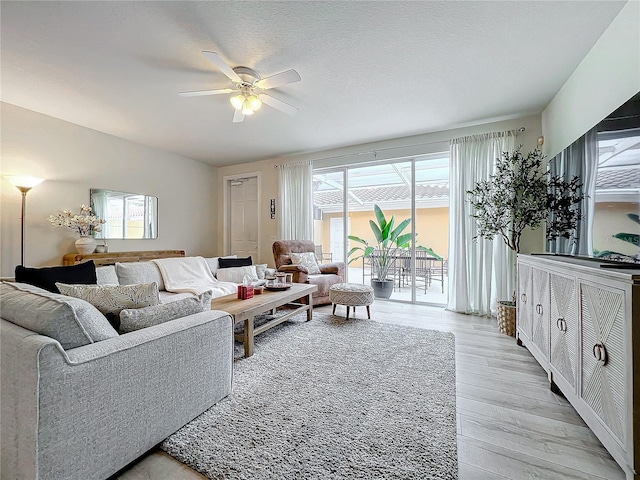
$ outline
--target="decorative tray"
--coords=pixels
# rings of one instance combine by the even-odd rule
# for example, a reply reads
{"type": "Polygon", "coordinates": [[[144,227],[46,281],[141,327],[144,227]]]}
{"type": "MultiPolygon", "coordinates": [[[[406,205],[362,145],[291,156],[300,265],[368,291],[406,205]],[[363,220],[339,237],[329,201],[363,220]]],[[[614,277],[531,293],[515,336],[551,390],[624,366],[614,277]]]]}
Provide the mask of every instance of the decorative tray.
{"type": "Polygon", "coordinates": [[[287,285],[269,286],[264,285],[265,290],[274,291],[282,291],[291,288],[292,284],[285,284],[287,285]]]}

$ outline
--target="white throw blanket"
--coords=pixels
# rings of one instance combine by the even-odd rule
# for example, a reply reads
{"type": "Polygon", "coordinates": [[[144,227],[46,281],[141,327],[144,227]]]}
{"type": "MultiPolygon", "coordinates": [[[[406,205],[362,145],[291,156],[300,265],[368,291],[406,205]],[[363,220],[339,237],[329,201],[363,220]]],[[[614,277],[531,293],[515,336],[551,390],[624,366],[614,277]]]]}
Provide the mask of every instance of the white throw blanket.
{"type": "Polygon", "coordinates": [[[229,282],[220,282],[212,274],[206,261],[203,257],[180,257],[178,258],[168,258],[151,260],[158,266],[161,273],[167,291],[177,293],[188,292],[197,295],[209,290],[213,292],[213,298],[215,298],[233,293],[237,293],[237,284],[229,282]]]}

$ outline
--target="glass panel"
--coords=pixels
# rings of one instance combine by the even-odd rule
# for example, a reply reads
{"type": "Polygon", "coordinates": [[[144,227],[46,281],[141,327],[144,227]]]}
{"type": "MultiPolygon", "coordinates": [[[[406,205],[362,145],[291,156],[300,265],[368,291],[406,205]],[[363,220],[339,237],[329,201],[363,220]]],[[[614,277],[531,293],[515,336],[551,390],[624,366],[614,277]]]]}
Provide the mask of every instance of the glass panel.
{"type": "Polygon", "coordinates": [[[421,158],[415,162],[416,188],[416,254],[415,275],[416,301],[437,304],[446,304],[447,298],[447,266],[449,227],[449,159],[446,153],[421,158]]]}
{"type": "Polygon", "coordinates": [[[324,264],[336,261],[345,261],[344,246],[344,221],[343,214],[344,180],[344,169],[338,171],[314,173],[313,179],[314,223],[314,241],[316,248],[316,253],[319,263],[324,264]]]}
{"type": "Polygon", "coordinates": [[[350,258],[357,258],[350,266],[350,281],[366,283],[387,280],[384,286],[390,299],[411,301],[411,288],[405,288],[403,275],[410,259],[410,240],[412,232],[411,215],[411,162],[400,162],[349,168],[348,173],[348,209],[350,221],[350,233],[349,248],[362,248],[352,254],[350,258]],[[387,223],[393,218],[393,228],[386,233],[375,214],[374,209],[375,204],[381,209],[387,223]],[[378,242],[370,222],[373,222],[383,233],[383,242],[378,242]],[[373,250],[367,258],[359,258],[368,245],[373,250]],[[395,238],[391,234],[392,230],[399,235],[395,238]],[[405,227],[401,228],[404,221],[408,221],[405,227]],[[352,237],[360,238],[361,242],[352,237]]]}
{"type": "Polygon", "coordinates": [[[102,227],[102,231],[95,234],[96,239],[153,239],[158,237],[158,197],[100,189],[90,189],[92,211],[100,218],[107,221],[102,227]]]}
{"type": "Polygon", "coordinates": [[[640,128],[627,131],[600,133],[598,144],[599,152],[598,171],[596,179],[595,206],[593,225],[593,239],[594,255],[604,258],[629,262],[640,262],[640,128]]]}

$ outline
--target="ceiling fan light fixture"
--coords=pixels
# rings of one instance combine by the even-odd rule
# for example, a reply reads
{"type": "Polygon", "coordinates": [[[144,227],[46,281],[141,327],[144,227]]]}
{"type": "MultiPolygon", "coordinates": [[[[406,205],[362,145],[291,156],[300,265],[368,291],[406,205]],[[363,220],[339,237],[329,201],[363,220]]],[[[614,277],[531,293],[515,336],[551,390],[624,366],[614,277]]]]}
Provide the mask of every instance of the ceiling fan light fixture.
{"type": "Polygon", "coordinates": [[[249,106],[254,112],[260,109],[262,104],[262,102],[254,93],[247,98],[247,102],[249,106]]]}
{"type": "Polygon", "coordinates": [[[242,108],[242,113],[245,115],[252,115],[254,114],[254,110],[250,107],[249,102],[250,101],[246,100],[245,101],[242,108]]]}
{"type": "Polygon", "coordinates": [[[245,97],[241,94],[237,94],[237,95],[231,97],[230,100],[231,103],[236,110],[238,110],[242,109],[245,101],[245,97]]]}

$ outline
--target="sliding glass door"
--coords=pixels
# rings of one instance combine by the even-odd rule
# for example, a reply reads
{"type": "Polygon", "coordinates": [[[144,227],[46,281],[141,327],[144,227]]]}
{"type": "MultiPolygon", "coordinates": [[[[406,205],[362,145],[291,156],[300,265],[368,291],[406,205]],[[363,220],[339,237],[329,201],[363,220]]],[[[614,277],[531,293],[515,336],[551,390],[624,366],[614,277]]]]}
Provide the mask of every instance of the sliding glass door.
{"type": "Polygon", "coordinates": [[[389,300],[424,303],[442,305],[446,303],[446,287],[448,244],[448,153],[391,162],[364,164],[314,171],[314,224],[317,253],[323,255],[322,260],[344,260],[348,265],[347,282],[368,284],[380,275],[376,267],[383,258],[387,279],[392,283],[389,300]],[[375,205],[381,209],[387,222],[394,218],[394,231],[404,222],[407,224],[398,237],[389,239],[385,248],[381,249],[370,223],[381,225],[374,211],[375,205]]]}

